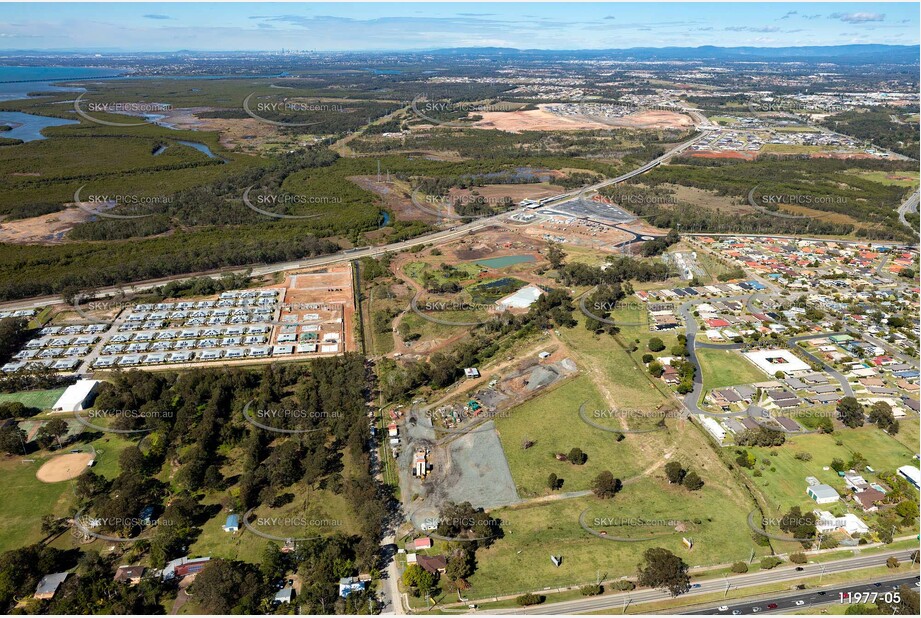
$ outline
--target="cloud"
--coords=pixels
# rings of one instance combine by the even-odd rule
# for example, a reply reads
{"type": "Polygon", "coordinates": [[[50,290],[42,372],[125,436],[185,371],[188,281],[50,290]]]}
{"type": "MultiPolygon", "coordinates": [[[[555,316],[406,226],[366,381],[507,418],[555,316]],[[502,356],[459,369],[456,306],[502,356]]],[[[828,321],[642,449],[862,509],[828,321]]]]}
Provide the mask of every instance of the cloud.
{"type": "Polygon", "coordinates": [[[167,15],[159,14],[146,14],[142,16],[146,19],[157,20],[170,20],[173,18],[167,15]]]}
{"type": "Polygon", "coordinates": [[[780,28],[772,26],[759,27],[743,26],[731,26],[723,28],[724,31],[741,32],[764,33],[780,32],[780,28]]]}
{"type": "Polygon", "coordinates": [[[794,10],[790,11],[789,11],[779,19],[783,20],[788,19],[792,16],[798,14],[798,11],[794,10]]]}
{"type": "Polygon", "coordinates": [[[459,13],[456,15],[467,17],[482,17],[493,16],[496,14],[492,13],[459,13]]]}
{"type": "Polygon", "coordinates": [[[805,14],[800,16],[804,19],[810,20],[814,20],[819,18],[823,15],[819,14],[806,15],[805,14]]]}
{"type": "Polygon", "coordinates": [[[608,15],[610,16],[606,16],[602,19],[607,20],[614,20],[617,18],[614,16],[608,15]]]}
{"type": "Polygon", "coordinates": [[[829,19],[837,19],[843,22],[855,24],[870,22],[880,22],[885,20],[885,14],[864,12],[844,13],[837,12],[829,15],[829,19]]]}

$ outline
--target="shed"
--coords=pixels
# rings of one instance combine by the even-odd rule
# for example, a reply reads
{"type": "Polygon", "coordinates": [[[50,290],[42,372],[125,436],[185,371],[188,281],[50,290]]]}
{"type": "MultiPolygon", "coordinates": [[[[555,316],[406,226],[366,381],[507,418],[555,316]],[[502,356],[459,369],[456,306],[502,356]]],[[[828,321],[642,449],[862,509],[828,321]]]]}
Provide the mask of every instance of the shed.
{"type": "Polygon", "coordinates": [[[830,486],[825,484],[807,486],[806,492],[816,503],[821,504],[832,503],[838,501],[840,497],[836,490],[830,486]]]}
{"type": "Polygon", "coordinates": [[[236,514],[228,515],[224,526],[222,527],[225,532],[237,532],[239,529],[239,516],[236,514]]]}
{"type": "Polygon", "coordinates": [[[99,381],[93,380],[81,379],[74,384],[68,387],[51,408],[55,411],[74,412],[83,410],[90,405],[94,396],[99,381]]]}
{"type": "Polygon", "coordinates": [[[49,599],[53,598],[59,586],[65,581],[69,574],[68,572],[62,572],[53,574],[45,575],[39,582],[33,596],[37,599],[49,599]]]}

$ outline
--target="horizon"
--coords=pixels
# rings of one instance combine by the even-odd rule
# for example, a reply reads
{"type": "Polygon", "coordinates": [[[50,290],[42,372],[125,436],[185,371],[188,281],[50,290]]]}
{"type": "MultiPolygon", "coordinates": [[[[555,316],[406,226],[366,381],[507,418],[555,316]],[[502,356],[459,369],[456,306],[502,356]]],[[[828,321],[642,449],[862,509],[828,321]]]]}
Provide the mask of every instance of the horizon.
{"type": "Polygon", "coordinates": [[[669,3],[666,18],[659,3],[541,3],[524,5],[517,3],[306,3],[300,4],[243,2],[221,5],[220,14],[215,16],[212,3],[157,4],[147,3],[4,3],[7,24],[0,27],[0,53],[75,53],[282,52],[419,52],[464,48],[493,48],[552,51],[597,51],[642,48],[753,47],[760,48],[819,47],[844,45],[919,45],[919,4],[897,2],[737,3],[727,12],[725,3],[669,3]]]}

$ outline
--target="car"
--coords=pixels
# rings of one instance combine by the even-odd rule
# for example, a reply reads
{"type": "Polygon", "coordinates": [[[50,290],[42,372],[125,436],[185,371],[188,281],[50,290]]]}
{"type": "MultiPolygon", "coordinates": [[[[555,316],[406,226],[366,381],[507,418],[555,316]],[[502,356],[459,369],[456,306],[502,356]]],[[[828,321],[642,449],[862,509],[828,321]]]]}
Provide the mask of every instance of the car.
{"type": "Polygon", "coordinates": [[[824,596],[828,593],[824,591],[819,591],[817,594],[820,596],[824,596]]]}
{"type": "Polygon", "coordinates": [[[881,587],[882,585],[881,583],[877,582],[873,584],[875,588],[876,587],[881,587]]]}
{"type": "Polygon", "coordinates": [[[733,610],[732,614],[735,615],[739,615],[741,614],[741,610],[735,609],[737,610],[733,610]]]}
{"type": "Polygon", "coordinates": [[[797,572],[801,572],[804,571],[804,567],[799,566],[795,568],[796,573],[797,572]]]}
{"type": "Polygon", "coordinates": [[[752,613],[757,613],[761,611],[761,607],[757,606],[752,608],[752,613]]]}
{"type": "Polygon", "coordinates": [[[805,604],[805,601],[801,599],[794,602],[796,603],[793,603],[797,606],[801,606],[805,604]]]}
{"type": "Polygon", "coordinates": [[[724,606],[717,607],[718,611],[726,611],[729,609],[728,606],[724,606]]]}
{"type": "Polygon", "coordinates": [[[779,606],[775,603],[770,603],[772,604],[768,604],[767,607],[769,609],[775,609],[779,606]]]}
{"type": "Polygon", "coordinates": [[[695,588],[700,588],[701,586],[701,584],[694,584],[690,587],[695,588]]]}

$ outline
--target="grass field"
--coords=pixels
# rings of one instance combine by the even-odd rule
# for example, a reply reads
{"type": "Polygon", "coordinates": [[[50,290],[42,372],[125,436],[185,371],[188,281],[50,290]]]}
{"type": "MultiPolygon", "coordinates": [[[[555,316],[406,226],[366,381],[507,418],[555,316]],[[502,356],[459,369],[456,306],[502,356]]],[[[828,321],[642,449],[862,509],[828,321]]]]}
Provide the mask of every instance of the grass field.
{"type": "Polygon", "coordinates": [[[44,390],[28,391],[24,391],[13,393],[0,393],[0,403],[10,401],[16,401],[20,402],[27,407],[43,410],[49,410],[66,389],[66,387],[44,390]]]}
{"type": "MultiPolygon", "coordinates": [[[[295,494],[294,502],[279,508],[257,508],[250,518],[250,523],[256,528],[268,534],[285,538],[308,538],[339,533],[354,534],[358,529],[351,514],[346,498],[331,491],[308,489],[301,484],[284,490],[295,494]]],[[[232,534],[223,530],[228,511],[222,510],[202,525],[202,532],[190,548],[190,555],[209,556],[259,563],[266,545],[270,540],[252,533],[240,523],[240,530],[232,534]]],[[[204,503],[215,504],[212,498],[204,503]]],[[[280,545],[284,541],[273,541],[280,545]]]]}
{"type": "MultiPolygon", "coordinates": [[[[578,311],[575,316],[579,322],[574,328],[561,330],[561,338],[572,351],[578,364],[586,369],[608,405],[616,402],[618,408],[627,407],[645,411],[651,411],[670,401],[664,386],[651,379],[639,360],[646,351],[645,346],[652,334],[644,327],[623,326],[619,340],[632,343],[640,339],[639,347],[634,358],[618,344],[618,340],[608,335],[596,335],[584,328],[584,316],[578,311]]],[[[668,348],[676,342],[676,336],[664,333],[661,337],[668,348]]],[[[616,312],[613,316],[615,324],[619,318],[616,312]]]]}
{"type": "MultiPolygon", "coordinates": [[[[38,481],[35,475],[40,466],[58,453],[39,452],[25,457],[6,456],[0,459],[0,530],[0,552],[36,542],[44,536],[41,531],[41,520],[44,515],[51,514],[60,517],[72,516],[75,502],[73,488],[75,480],[56,483],[45,483],[38,481]],[[33,459],[36,461],[23,463],[23,459],[33,459]]],[[[118,459],[120,453],[130,443],[116,434],[109,434],[91,441],[98,454],[95,472],[111,479],[117,475],[119,470],[118,459]]],[[[78,441],[73,447],[82,447],[78,441]]]]}
{"type": "Polygon", "coordinates": [[[893,185],[903,187],[913,187],[918,185],[919,179],[919,172],[915,171],[900,171],[894,172],[878,171],[856,170],[853,173],[861,178],[867,179],[885,185],[893,185]]]}
{"type": "Polygon", "coordinates": [[[700,363],[703,380],[703,389],[705,393],[711,389],[763,381],[771,378],[763,373],[736,351],[731,350],[697,349],[697,356],[700,363]]]}
{"type": "MultiPolygon", "coordinates": [[[[749,450],[757,457],[756,469],[761,469],[761,460],[770,461],[770,466],[762,471],[763,477],[752,477],[753,483],[760,488],[768,504],[785,511],[796,505],[815,508],[813,501],[805,494],[806,476],[815,476],[822,482],[830,485],[843,495],[845,491],[844,483],[833,470],[823,470],[835,457],[848,462],[853,452],[860,452],[876,471],[893,471],[901,465],[911,464],[913,451],[898,442],[874,426],[866,426],[861,428],[839,430],[832,434],[812,434],[790,437],[784,445],[775,449],[777,456],[770,456],[770,448],[753,448],[749,450]],[[794,454],[805,451],[812,455],[812,460],[807,462],[796,459],[794,454]],[[840,440],[840,446],[835,443],[840,440]]],[[[863,473],[869,481],[875,477],[869,473],[863,473]]]]}
{"type": "Polygon", "coordinates": [[[593,478],[602,470],[609,470],[620,478],[627,478],[640,472],[641,466],[638,455],[631,446],[633,438],[629,437],[617,443],[613,434],[590,426],[579,418],[578,409],[582,402],[586,402],[585,409],[589,411],[607,409],[588,377],[579,376],[555,389],[513,409],[510,414],[497,420],[497,428],[519,495],[527,497],[549,493],[546,483],[549,473],[554,473],[565,482],[560,491],[565,492],[588,489],[593,478]],[[568,453],[574,447],[581,448],[589,458],[584,465],[575,465],[554,459],[554,453],[568,453]],[[525,439],[535,441],[535,445],[526,450],[521,447],[525,439]]]}
{"type": "Polygon", "coordinates": [[[471,580],[473,587],[469,595],[473,598],[491,594],[513,593],[534,587],[535,582],[548,586],[591,582],[598,576],[605,578],[634,575],[643,551],[650,547],[665,547],[679,555],[692,566],[720,563],[747,559],[753,548],[758,556],[764,553],[764,548],[754,547],[744,521],[748,507],[738,491],[715,482],[694,493],[672,486],[657,478],[648,478],[626,487],[609,502],[590,497],[548,503],[536,506],[504,509],[491,513],[501,519],[505,536],[489,549],[477,551],[478,570],[471,580]],[[694,549],[689,551],[683,546],[681,533],[646,541],[629,543],[601,539],[586,532],[579,524],[579,516],[586,509],[585,523],[591,527],[595,517],[638,518],[648,520],[700,518],[685,535],[693,537],[694,549]],[[556,568],[549,560],[549,553],[563,558],[562,566],[556,568]]]}

